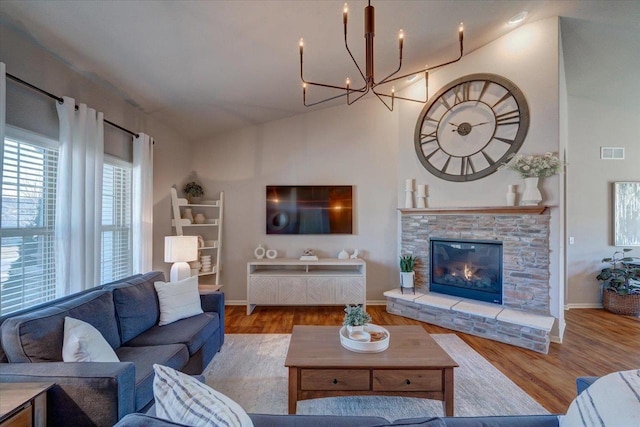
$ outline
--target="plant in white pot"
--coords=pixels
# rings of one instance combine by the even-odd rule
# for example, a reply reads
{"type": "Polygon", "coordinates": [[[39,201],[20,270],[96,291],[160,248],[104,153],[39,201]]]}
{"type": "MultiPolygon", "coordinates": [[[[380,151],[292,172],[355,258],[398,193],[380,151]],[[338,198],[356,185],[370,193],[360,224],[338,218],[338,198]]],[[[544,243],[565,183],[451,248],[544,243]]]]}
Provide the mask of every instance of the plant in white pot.
{"type": "Polygon", "coordinates": [[[400,276],[401,292],[404,293],[404,288],[411,289],[415,292],[414,283],[415,273],[413,270],[415,265],[416,257],[411,255],[400,256],[400,276]]]}
{"type": "Polygon", "coordinates": [[[347,327],[348,332],[351,337],[355,334],[360,334],[364,333],[364,326],[371,321],[371,317],[365,310],[362,305],[353,305],[355,306],[346,305],[345,310],[345,314],[343,322],[343,325],[347,327]]]}

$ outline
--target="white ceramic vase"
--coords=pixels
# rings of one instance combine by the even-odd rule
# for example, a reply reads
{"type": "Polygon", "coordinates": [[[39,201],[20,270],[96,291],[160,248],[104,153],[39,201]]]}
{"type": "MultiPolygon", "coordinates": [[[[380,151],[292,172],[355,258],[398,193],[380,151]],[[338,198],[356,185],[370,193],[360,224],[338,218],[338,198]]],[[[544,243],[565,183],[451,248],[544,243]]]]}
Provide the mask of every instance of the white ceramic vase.
{"type": "Polygon", "coordinates": [[[539,177],[530,177],[528,178],[524,178],[525,188],[522,197],[521,204],[525,206],[536,206],[542,201],[542,197],[541,193],[538,188],[539,181],[539,177]]]}
{"type": "Polygon", "coordinates": [[[204,224],[206,220],[206,219],[204,215],[205,214],[199,213],[194,216],[194,222],[197,224],[204,224]]]}
{"type": "Polygon", "coordinates": [[[506,194],[506,206],[515,206],[516,198],[515,185],[508,185],[508,190],[506,194]]]}
{"type": "Polygon", "coordinates": [[[345,251],[347,250],[343,249],[342,250],[338,255],[338,259],[344,260],[349,259],[349,254],[345,251]]]}
{"type": "Polygon", "coordinates": [[[254,256],[255,254],[256,259],[262,259],[264,258],[266,253],[266,249],[260,244],[254,251],[254,256]]]}
{"type": "Polygon", "coordinates": [[[188,219],[192,224],[194,221],[194,217],[191,208],[185,208],[182,217],[182,219],[188,219]]]}

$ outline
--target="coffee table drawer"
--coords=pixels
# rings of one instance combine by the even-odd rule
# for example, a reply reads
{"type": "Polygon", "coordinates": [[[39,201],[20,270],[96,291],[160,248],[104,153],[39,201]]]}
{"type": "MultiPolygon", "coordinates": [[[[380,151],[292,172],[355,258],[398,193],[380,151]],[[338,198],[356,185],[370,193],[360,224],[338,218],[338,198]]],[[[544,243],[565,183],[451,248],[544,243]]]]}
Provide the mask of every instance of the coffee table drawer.
{"type": "Polygon", "coordinates": [[[373,370],[373,391],[442,391],[442,370],[373,370]]]}
{"type": "Polygon", "coordinates": [[[301,377],[300,390],[370,390],[370,370],[364,370],[315,369],[301,369],[301,377]]]}

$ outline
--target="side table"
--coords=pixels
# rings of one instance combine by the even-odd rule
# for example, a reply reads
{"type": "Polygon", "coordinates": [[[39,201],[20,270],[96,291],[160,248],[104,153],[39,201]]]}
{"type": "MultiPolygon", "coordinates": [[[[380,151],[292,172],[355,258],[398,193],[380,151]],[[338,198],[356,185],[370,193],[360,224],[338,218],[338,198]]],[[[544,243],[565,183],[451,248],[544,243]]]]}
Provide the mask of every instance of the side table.
{"type": "Polygon", "coordinates": [[[47,397],[47,391],[55,384],[51,383],[0,383],[0,427],[28,426],[39,427],[45,427],[47,420],[46,411],[47,405],[46,401],[47,397]]]}

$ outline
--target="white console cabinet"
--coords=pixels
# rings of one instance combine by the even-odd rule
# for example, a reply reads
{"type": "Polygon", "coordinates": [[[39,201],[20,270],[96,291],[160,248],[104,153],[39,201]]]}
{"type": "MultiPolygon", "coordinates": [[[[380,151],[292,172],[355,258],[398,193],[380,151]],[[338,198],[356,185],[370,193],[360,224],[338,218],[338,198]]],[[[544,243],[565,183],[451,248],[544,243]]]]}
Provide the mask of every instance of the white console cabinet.
{"type": "Polygon", "coordinates": [[[316,261],[305,261],[283,258],[279,259],[254,260],[247,263],[247,315],[251,314],[256,305],[334,305],[361,304],[366,305],[366,263],[359,259],[340,260],[336,259],[320,259],[316,261]]]}

